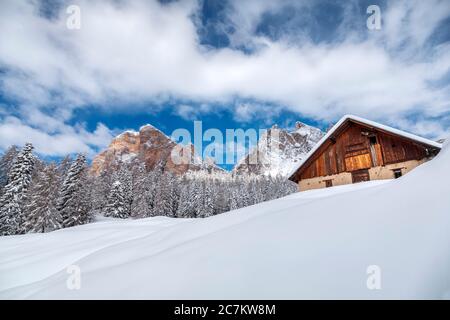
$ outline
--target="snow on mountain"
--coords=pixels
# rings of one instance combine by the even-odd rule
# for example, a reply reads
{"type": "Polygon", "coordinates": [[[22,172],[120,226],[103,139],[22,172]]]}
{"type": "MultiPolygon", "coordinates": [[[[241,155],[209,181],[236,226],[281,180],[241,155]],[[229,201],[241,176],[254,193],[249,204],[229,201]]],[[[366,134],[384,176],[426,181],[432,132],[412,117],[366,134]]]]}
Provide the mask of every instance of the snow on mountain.
{"type": "Polygon", "coordinates": [[[103,219],[99,222],[43,234],[28,234],[0,238],[0,298],[7,299],[100,299],[106,298],[137,299],[342,299],[348,298],[369,299],[417,298],[421,299],[450,298],[450,183],[450,147],[447,143],[438,156],[399,179],[387,181],[376,181],[297,193],[286,197],[203,219],[178,219],[158,217],[139,220],[127,220],[103,219]],[[80,290],[69,290],[67,284],[69,277],[68,266],[78,266],[81,273],[80,290]],[[374,276],[378,277],[379,289],[370,286],[374,276]]]}
{"type": "Polygon", "coordinates": [[[257,146],[247,155],[239,161],[233,170],[236,174],[244,173],[248,173],[274,176],[278,175],[287,176],[301,161],[306,155],[321,138],[324,134],[320,129],[298,122],[295,124],[295,130],[291,132],[274,126],[261,136],[257,146]],[[271,141],[276,137],[278,141],[271,141]],[[256,163],[251,159],[257,159],[256,163]]]}
{"type": "MultiPolygon", "coordinates": [[[[177,144],[169,137],[152,125],[147,124],[136,131],[128,130],[115,137],[109,147],[94,158],[91,171],[96,176],[107,170],[114,170],[118,163],[130,163],[134,161],[142,161],[149,170],[162,163],[168,171],[178,174],[183,174],[189,171],[202,171],[218,173],[225,172],[209,158],[202,160],[200,156],[195,152],[192,144],[183,147],[184,152],[191,153],[192,160],[190,164],[177,165],[172,161],[171,153],[177,144]]],[[[298,164],[323,135],[321,130],[297,121],[295,130],[291,132],[274,126],[261,136],[257,146],[247,155],[238,162],[232,172],[239,174],[269,175],[274,176],[278,175],[287,176],[298,164]],[[256,152],[258,163],[249,161],[256,152]]]]}
{"type": "Polygon", "coordinates": [[[222,169],[214,164],[210,159],[202,161],[195,151],[193,145],[181,146],[179,145],[157,128],[149,124],[140,127],[139,132],[129,130],[122,133],[113,139],[109,147],[94,158],[92,164],[91,171],[94,175],[98,175],[105,171],[113,170],[121,163],[130,163],[134,161],[144,163],[147,169],[151,170],[160,164],[166,170],[176,174],[182,174],[191,171],[204,170],[211,172],[222,171],[222,169]],[[178,164],[173,161],[172,152],[176,146],[182,147],[183,153],[191,154],[191,159],[190,163],[182,164],[178,164]]]}

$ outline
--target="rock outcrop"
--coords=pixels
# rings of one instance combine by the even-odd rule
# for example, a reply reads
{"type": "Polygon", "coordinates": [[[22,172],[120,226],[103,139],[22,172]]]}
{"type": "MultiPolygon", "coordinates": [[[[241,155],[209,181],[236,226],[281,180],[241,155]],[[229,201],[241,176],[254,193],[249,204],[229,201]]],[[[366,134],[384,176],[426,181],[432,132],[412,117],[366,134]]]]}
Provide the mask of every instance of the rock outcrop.
{"type": "Polygon", "coordinates": [[[266,134],[260,137],[258,145],[234,167],[233,172],[237,174],[246,173],[276,176],[276,175],[287,176],[298,166],[300,162],[313,147],[322,137],[325,134],[319,129],[300,122],[296,122],[295,129],[290,131],[280,128],[276,125],[267,130],[266,134]]]}
{"type": "Polygon", "coordinates": [[[210,161],[201,161],[200,157],[196,156],[195,151],[192,145],[182,146],[176,143],[162,132],[156,128],[150,125],[146,125],[140,128],[139,132],[131,131],[127,131],[121,134],[114,139],[108,148],[95,157],[92,163],[91,172],[94,175],[99,175],[105,171],[113,170],[118,167],[121,163],[143,163],[147,170],[153,170],[156,166],[160,166],[163,170],[171,172],[175,174],[182,174],[192,170],[221,171],[223,170],[210,161]],[[177,161],[173,154],[185,155],[190,154],[190,162],[177,161]]]}

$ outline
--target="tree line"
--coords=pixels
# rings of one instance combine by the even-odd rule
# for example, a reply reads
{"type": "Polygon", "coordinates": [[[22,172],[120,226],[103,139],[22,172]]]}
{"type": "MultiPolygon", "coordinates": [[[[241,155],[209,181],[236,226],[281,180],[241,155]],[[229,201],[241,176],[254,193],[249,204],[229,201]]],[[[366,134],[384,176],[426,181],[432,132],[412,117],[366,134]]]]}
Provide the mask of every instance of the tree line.
{"type": "Polygon", "coordinates": [[[288,195],[296,190],[295,184],[282,177],[268,177],[249,175],[234,175],[224,172],[207,173],[203,171],[186,173],[180,176],[164,171],[162,163],[149,172],[142,163],[137,161],[129,163],[117,163],[114,170],[106,171],[98,176],[90,175],[85,155],[80,154],[73,160],[68,156],[57,163],[48,163],[41,160],[33,154],[33,145],[27,144],[20,150],[14,146],[10,147],[0,159],[0,235],[10,235],[34,232],[47,232],[91,222],[96,215],[117,218],[143,218],[157,216],[166,216],[176,218],[204,218],[288,195]]]}

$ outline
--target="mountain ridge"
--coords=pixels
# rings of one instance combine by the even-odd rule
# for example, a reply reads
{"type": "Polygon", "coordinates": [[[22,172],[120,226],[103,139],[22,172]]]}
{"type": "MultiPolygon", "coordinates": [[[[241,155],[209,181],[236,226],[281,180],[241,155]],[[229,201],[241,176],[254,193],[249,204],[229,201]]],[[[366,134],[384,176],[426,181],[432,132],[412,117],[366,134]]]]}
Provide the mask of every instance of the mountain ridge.
{"type": "Polygon", "coordinates": [[[216,171],[222,171],[222,169],[207,159],[203,162],[196,154],[193,145],[182,146],[174,141],[160,130],[152,125],[148,124],[140,127],[139,131],[127,130],[115,137],[107,148],[94,157],[90,170],[91,174],[98,176],[104,172],[116,168],[122,164],[134,163],[139,162],[144,164],[147,170],[152,170],[159,166],[164,170],[176,174],[183,174],[189,171],[193,171],[204,170],[209,172],[216,171]],[[190,163],[176,164],[172,156],[172,151],[178,151],[178,154],[186,155],[186,153],[190,154],[190,163]],[[174,150],[175,146],[180,149],[174,150]]]}
{"type": "Polygon", "coordinates": [[[266,134],[261,137],[257,145],[243,158],[237,163],[232,172],[239,174],[244,172],[261,175],[269,175],[273,176],[278,175],[287,176],[300,162],[318,141],[323,137],[324,133],[318,128],[296,121],[294,130],[281,129],[276,125],[267,130],[266,134]],[[250,160],[255,158],[259,161],[255,164],[250,160]],[[278,138],[278,141],[273,142],[274,136],[278,138]]]}
{"type": "Polygon", "coordinates": [[[106,171],[112,170],[124,163],[143,163],[148,171],[160,166],[165,170],[177,174],[183,174],[191,171],[220,172],[234,174],[244,174],[269,175],[274,176],[278,175],[287,176],[294,166],[299,163],[308,152],[324,134],[320,129],[297,121],[294,130],[284,129],[274,125],[261,136],[256,146],[238,160],[231,171],[227,171],[220,167],[210,158],[204,159],[197,155],[193,144],[181,145],[177,143],[156,127],[150,124],[146,124],[140,127],[139,131],[127,130],[114,137],[109,146],[93,158],[90,172],[97,176],[106,171]],[[184,164],[175,164],[171,156],[176,146],[182,154],[190,153],[190,163],[184,164]],[[256,152],[256,164],[250,161],[256,152]]]}

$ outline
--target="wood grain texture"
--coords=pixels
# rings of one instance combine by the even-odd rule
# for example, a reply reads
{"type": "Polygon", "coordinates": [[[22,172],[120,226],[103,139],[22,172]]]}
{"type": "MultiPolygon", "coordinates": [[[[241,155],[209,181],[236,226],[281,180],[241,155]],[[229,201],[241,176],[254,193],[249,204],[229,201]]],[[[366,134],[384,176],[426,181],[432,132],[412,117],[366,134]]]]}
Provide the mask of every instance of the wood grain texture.
{"type": "Polygon", "coordinates": [[[299,178],[304,179],[332,175],[344,172],[352,172],[378,166],[402,162],[410,160],[420,160],[426,158],[429,154],[426,147],[402,137],[392,135],[373,128],[369,128],[356,123],[349,123],[334,136],[323,144],[301,169],[299,173],[299,178]]]}

